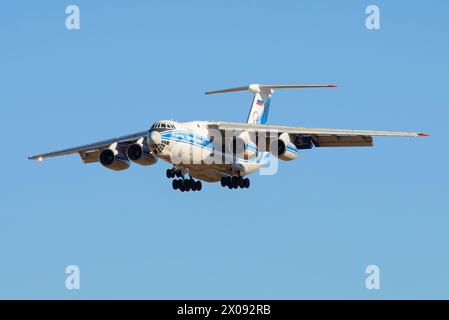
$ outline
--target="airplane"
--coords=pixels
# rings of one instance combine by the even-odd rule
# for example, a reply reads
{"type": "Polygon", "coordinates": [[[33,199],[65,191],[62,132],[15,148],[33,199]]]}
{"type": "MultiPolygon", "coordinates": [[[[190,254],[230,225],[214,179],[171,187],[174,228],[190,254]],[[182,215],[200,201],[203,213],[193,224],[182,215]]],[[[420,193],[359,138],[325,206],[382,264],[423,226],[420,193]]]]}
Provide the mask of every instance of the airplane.
{"type": "Polygon", "coordinates": [[[271,99],[275,89],[336,88],[334,84],[322,85],[274,85],[253,84],[246,86],[206,92],[207,95],[213,94],[244,91],[252,92],[253,96],[246,123],[215,121],[198,121],[180,122],[172,120],[155,121],[148,130],[67,149],[29,156],[28,159],[41,161],[46,158],[78,153],[84,163],[99,163],[105,167],[114,170],[124,170],[129,168],[131,162],[144,166],[153,165],[160,159],[171,164],[172,168],[166,170],[166,178],[173,179],[171,188],[182,192],[202,190],[202,181],[211,182],[220,182],[222,187],[233,189],[250,187],[250,180],[246,176],[268,165],[272,159],[290,161],[298,158],[300,150],[311,149],[315,147],[373,147],[373,136],[387,136],[410,137],[429,136],[425,133],[316,128],[293,126],[269,125],[267,122],[271,99]]]}

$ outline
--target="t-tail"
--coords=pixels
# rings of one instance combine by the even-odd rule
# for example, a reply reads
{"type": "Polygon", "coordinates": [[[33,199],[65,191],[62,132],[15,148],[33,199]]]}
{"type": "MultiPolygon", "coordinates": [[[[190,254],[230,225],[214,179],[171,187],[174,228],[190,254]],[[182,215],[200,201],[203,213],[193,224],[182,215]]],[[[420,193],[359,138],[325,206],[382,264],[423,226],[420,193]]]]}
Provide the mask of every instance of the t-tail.
{"type": "Polygon", "coordinates": [[[274,93],[274,89],[283,89],[298,88],[302,89],[307,88],[333,88],[337,86],[332,84],[328,85],[270,85],[252,84],[248,86],[212,91],[204,93],[207,94],[211,94],[231,92],[240,91],[253,91],[253,98],[249,113],[247,119],[247,123],[252,124],[266,124],[267,122],[269,110],[272,94],[274,93]]]}

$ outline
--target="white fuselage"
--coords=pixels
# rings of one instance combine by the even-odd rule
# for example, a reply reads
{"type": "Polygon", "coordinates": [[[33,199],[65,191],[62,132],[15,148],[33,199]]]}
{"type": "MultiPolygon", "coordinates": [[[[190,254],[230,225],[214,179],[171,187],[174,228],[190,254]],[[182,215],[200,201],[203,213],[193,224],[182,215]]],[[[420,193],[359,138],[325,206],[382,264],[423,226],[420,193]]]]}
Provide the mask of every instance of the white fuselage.
{"type": "Polygon", "coordinates": [[[224,176],[237,174],[243,176],[247,175],[259,169],[268,161],[268,152],[258,152],[252,158],[246,159],[243,157],[233,157],[233,154],[229,152],[229,140],[225,137],[221,137],[217,139],[218,132],[208,129],[207,122],[202,121],[180,122],[170,121],[157,121],[150,129],[147,143],[154,155],[163,160],[174,165],[179,169],[186,169],[192,177],[206,181],[213,182],[220,180],[224,176]]]}

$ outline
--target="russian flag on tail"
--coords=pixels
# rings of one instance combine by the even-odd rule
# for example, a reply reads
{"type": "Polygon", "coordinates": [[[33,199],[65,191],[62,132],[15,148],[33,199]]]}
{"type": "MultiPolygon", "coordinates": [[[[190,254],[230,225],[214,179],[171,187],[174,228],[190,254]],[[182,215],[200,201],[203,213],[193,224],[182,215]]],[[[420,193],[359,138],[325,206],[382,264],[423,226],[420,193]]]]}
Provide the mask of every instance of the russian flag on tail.
{"type": "Polygon", "coordinates": [[[256,102],[256,105],[261,106],[263,106],[263,100],[258,99],[256,102]]]}

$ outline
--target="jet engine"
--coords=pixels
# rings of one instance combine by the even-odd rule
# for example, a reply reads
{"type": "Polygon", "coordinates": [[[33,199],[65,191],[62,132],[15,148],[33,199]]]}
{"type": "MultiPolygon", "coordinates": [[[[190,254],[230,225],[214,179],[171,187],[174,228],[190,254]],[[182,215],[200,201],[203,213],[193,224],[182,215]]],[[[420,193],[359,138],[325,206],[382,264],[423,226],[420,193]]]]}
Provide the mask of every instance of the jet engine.
{"type": "Polygon", "coordinates": [[[231,153],[239,157],[243,157],[247,159],[254,157],[257,155],[257,146],[253,141],[250,136],[250,134],[246,131],[244,131],[237,136],[232,139],[229,146],[229,149],[231,153]]]}
{"type": "Polygon", "coordinates": [[[119,170],[123,170],[129,168],[130,164],[130,163],[127,157],[123,154],[114,149],[109,148],[104,150],[99,154],[99,160],[101,164],[107,168],[118,171],[119,170]]]}
{"type": "Polygon", "coordinates": [[[137,142],[128,146],[126,150],[126,154],[128,159],[134,162],[144,166],[152,165],[156,163],[157,162],[157,158],[151,153],[147,145],[142,143],[137,142]]]}
{"type": "Polygon", "coordinates": [[[290,141],[290,138],[288,133],[284,132],[279,137],[279,138],[274,140],[270,145],[270,153],[276,156],[280,159],[286,161],[294,160],[298,158],[299,154],[298,150],[294,144],[290,141]]]}

